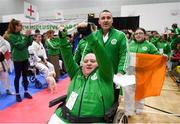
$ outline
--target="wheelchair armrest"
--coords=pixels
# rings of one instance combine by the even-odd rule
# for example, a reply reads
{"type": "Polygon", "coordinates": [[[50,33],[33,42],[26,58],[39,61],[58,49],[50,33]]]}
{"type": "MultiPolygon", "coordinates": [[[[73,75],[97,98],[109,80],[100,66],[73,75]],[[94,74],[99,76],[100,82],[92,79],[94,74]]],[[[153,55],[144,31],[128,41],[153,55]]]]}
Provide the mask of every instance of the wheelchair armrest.
{"type": "Polygon", "coordinates": [[[112,122],[118,108],[119,104],[119,102],[115,102],[111,108],[105,113],[104,118],[106,121],[107,122],[112,122]]]}
{"type": "Polygon", "coordinates": [[[61,96],[49,102],[49,107],[51,107],[59,103],[64,102],[65,102],[65,101],[67,97],[67,95],[62,95],[64,96],[61,96]]]}

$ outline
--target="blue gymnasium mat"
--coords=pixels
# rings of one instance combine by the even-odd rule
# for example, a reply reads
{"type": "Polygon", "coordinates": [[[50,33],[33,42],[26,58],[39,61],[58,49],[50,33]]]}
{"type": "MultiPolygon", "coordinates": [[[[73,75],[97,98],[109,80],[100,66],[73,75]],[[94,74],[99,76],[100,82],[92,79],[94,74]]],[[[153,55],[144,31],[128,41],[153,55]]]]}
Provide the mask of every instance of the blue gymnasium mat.
{"type": "MultiPolygon", "coordinates": [[[[6,95],[5,89],[3,88],[2,83],[1,81],[0,84],[0,93],[1,91],[0,98],[0,110],[6,109],[5,108],[10,106],[16,103],[15,95],[6,95]]],[[[41,75],[37,75],[37,79],[41,82],[42,86],[42,88],[40,89],[36,88],[34,83],[29,82],[28,91],[30,94],[34,94],[46,88],[47,88],[47,83],[45,81],[44,77],[41,75]]],[[[10,88],[13,93],[15,93],[14,82],[14,72],[10,73],[9,74],[9,78],[10,88]]],[[[20,83],[20,93],[22,100],[24,96],[24,89],[22,85],[22,83],[20,83]]],[[[62,76],[61,76],[60,80],[61,80],[67,77],[67,74],[66,74],[62,76]]],[[[20,82],[22,82],[22,79],[20,79],[20,82]]]]}

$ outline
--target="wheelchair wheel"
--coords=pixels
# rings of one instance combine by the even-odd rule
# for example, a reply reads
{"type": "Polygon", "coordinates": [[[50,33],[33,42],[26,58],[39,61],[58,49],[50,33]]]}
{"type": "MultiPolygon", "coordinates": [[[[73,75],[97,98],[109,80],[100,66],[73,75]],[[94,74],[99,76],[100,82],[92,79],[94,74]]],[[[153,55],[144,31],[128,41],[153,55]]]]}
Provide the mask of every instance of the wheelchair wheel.
{"type": "Polygon", "coordinates": [[[42,87],[42,85],[40,81],[38,80],[36,80],[35,83],[35,87],[39,89],[43,88],[42,87]]]}
{"type": "Polygon", "coordinates": [[[113,123],[123,124],[127,124],[128,122],[128,117],[123,113],[125,112],[119,111],[118,110],[114,118],[113,123]]]}
{"type": "Polygon", "coordinates": [[[33,76],[29,76],[29,79],[32,83],[35,82],[36,78],[34,75],[33,76]]]}

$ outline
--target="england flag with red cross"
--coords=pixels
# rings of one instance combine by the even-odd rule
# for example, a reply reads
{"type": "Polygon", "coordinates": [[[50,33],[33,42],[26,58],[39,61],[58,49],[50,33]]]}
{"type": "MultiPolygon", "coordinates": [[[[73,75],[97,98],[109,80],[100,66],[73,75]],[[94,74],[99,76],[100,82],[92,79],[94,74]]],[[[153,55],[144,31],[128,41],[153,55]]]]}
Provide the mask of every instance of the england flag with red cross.
{"type": "Polygon", "coordinates": [[[36,19],[37,11],[37,7],[31,4],[32,3],[24,2],[24,13],[25,17],[32,19],[36,19]]]}

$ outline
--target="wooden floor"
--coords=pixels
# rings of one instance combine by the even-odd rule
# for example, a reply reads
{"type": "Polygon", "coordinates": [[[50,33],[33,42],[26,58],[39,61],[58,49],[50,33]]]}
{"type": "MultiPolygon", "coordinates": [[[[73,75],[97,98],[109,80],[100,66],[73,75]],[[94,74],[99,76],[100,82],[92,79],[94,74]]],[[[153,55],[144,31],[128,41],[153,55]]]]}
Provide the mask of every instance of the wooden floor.
{"type": "MultiPolygon", "coordinates": [[[[145,99],[145,104],[159,109],[167,111],[172,113],[177,114],[180,116],[180,90],[177,86],[169,76],[167,76],[162,90],[161,92],[161,96],[156,97],[148,98],[145,99]]],[[[137,114],[128,118],[129,123],[151,123],[155,124],[162,123],[180,123],[180,117],[177,117],[171,114],[167,114],[163,112],[150,108],[146,106],[145,107],[144,112],[143,114],[137,115],[137,114]]],[[[121,104],[120,108],[123,107],[123,104],[121,104]]],[[[123,100],[122,101],[123,103],[123,100]]]]}

